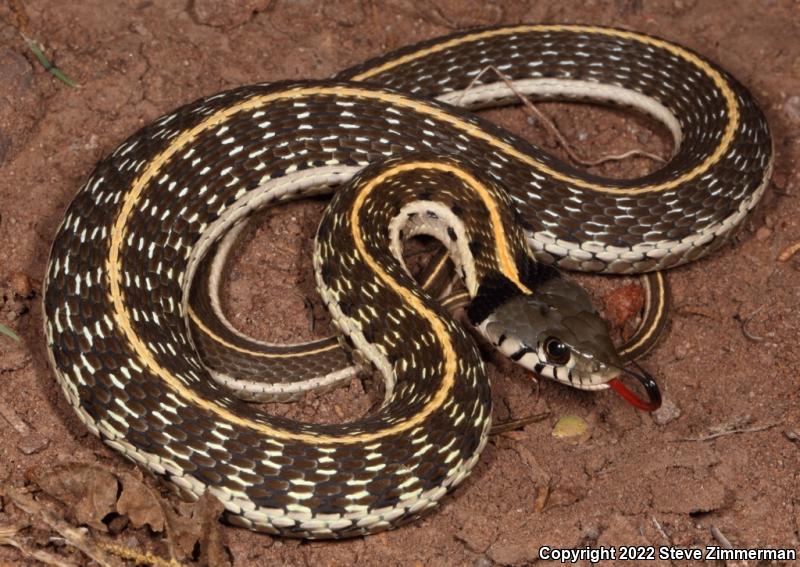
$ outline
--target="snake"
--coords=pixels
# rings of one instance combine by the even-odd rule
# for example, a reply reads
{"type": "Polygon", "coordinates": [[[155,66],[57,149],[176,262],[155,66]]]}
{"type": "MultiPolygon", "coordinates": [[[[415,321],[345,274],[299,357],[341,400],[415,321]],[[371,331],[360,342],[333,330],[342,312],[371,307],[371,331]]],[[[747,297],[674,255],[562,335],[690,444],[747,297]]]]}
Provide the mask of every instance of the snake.
{"type": "Polygon", "coordinates": [[[484,364],[472,335],[408,269],[402,259],[403,242],[419,234],[440,240],[469,297],[467,317],[475,332],[513,360],[540,375],[586,391],[614,387],[632,402],[637,397],[619,385],[622,375],[636,375],[647,388],[650,375],[629,371],[583,289],[560,275],[561,269],[624,274],[659,271],[697,259],[729,242],[766,189],[774,159],[770,131],[762,111],[748,90],[722,68],[683,46],[642,33],[587,25],[525,24],[464,31],[405,47],[353,67],[331,79],[264,83],[241,87],[193,101],[143,127],[97,164],[68,207],[54,239],[43,285],[44,329],[50,362],[64,395],[81,422],[110,447],[172,485],[184,497],[197,499],[207,491],[223,503],[230,524],[282,536],[315,539],[359,536],[393,528],[423,516],[469,475],[487,442],[491,421],[491,394],[484,364]],[[313,261],[318,290],[343,338],[276,349],[232,330],[215,304],[214,289],[230,239],[256,211],[300,197],[334,193],[316,234],[313,261]],[[675,142],[671,159],[658,170],[635,179],[605,179],[563,162],[469,110],[515,104],[520,94],[539,100],[589,101],[632,108],[664,125],[675,142]],[[384,383],[384,402],[373,412],[342,424],[312,424],[273,415],[226,385],[224,380],[250,382],[250,374],[213,352],[203,354],[204,342],[242,356],[283,363],[279,387],[259,386],[270,397],[290,399],[307,385],[324,388],[340,381],[348,366],[347,349],[375,368],[384,383]],[[504,78],[481,72],[491,66],[504,78]]]}

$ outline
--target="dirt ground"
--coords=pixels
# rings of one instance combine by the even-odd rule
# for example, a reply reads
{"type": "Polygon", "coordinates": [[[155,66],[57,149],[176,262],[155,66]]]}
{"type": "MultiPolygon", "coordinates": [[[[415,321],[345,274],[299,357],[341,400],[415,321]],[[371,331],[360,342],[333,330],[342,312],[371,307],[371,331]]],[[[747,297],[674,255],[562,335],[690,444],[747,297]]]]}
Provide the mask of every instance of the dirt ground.
{"type": "MultiPolygon", "coordinates": [[[[0,493],[24,488],[58,520],[76,523],[69,511],[38,492],[37,480],[57,466],[97,465],[118,475],[138,475],[137,469],[89,434],[67,405],[46,362],[40,303],[41,284],[50,243],[64,209],[95,163],[134,130],[184,102],[242,84],[291,78],[322,78],[388,49],[471,26],[524,22],[576,22],[620,26],[676,40],[716,60],[749,86],[764,107],[773,131],[777,159],[771,187],[736,241],[711,257],[672,272],[674,303],[670,332],[644,363],[658,378],[668,407],[656,417],[638,412],[610,393],[586,394],[544,381],[537,392],[529,375],[495,356],[489,358],[497,421],[548,412],[547,418],[492,438],[473,475],[431,516],[390,533],[337,543],[302,543],[224,526],[221,533],[222,558],[199,560],[236,565],[525,565],[537,562],[540,547],[676,546],[682,548],[718,544],[717,529],[737,548],[800,548],[800,345],[800,255],[782,263],[777,256],[800,236],[800,4],[796,1],[637,0],[562,2],[373,1],[163,0],[61,2],[32,0],[21,3],[27,23],[5,3],[0,3],[0,322],[19,334],[20,343],[0,334],[0,493]],[[80,86],[71,89],[43,70],[20,36],[20,30],[41,42],[51,59],[80,86]],[[557,420],[574,414],[589,425],[590,437],[571,444],[551,435],[557,420]]],[[[266,213],[232,266],[226,288],[228,314],[243,331],[271,340],[297,340],[326,333],[325,319],[315,293],[310,258],[314,230],[324,202],[291,205],[266,213]],[[312,332],[309,313],[318,320],[312,332]]],[[[541,107],[583,155],[594,156],[639,147],[661,153],[669,150],[664,133],[643,120],[618,111],[550,103],[541,107]]],[[[37,563],[9,544],[9,538],[28,551],[43,550],[72,565],[89,562],[36,514],[23,514],[7,495],[0,499],[0,564],[37,563]]],[[[374,396],[355,380],[349,387],[321,397],[311,396],[291,413],[323,420],[365,411],[374,396]]],[[[98,524],[88,532],[101,540],[167,557],[162,535],[147,527],[114,529],[98,524]]],[[[506,110],[488,115],[559,155],[551,135],[518,111],[506,110]]],[[[651,164],[636,158],[597,169],[607,175],[636,176],[651,164]]],[[[176,500],[156,481],[145,477],[145,484],[173,504],[176,500]]]]}

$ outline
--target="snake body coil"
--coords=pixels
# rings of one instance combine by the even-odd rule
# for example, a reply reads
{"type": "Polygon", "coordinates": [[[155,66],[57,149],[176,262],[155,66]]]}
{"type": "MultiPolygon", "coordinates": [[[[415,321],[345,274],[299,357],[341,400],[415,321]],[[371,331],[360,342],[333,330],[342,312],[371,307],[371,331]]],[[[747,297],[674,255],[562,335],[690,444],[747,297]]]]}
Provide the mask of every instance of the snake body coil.
{"type": "MultiPolygon", "coordinates": [[[[278,418],[238,399],[212,379],[196,350],[188,322],[190,290],[195,274],[204,278],[204,259],[230,229],[268,204],[326,191],[349,181],[365,167],[396,155],[413,165],[419,152],[455,157],[490,181],[478,185],[502,184],[530,247],[539,259],[570,269],[630,273],[661,269],[694,259],[724,243],[764,192],[772,162],[771,140],[765,118],[747,91],[724,71],[684,48],[645,35],[600,27],[533,25],[469,32],[409,47],[342,73],[337,80],[253,85],[203,98],[163,117],[133,135],[98,165],[69,207],[54,242],[45,282],[45,330],[54,371],[71,405],[90,430],[119,452],[195,496],[209,490],[224,502],[234,524],[297,537],[342,537],[374,532],[417,517],[467,476],[484,446],[491,414],[488,387],[479,357],[463,331],[440,318],[419,292],[405,286],[400,268],[364,260],[375,255],[372,235],[342,207],[329,213],[331,235],[318,243],[315,264],[323,295],[343,328],[386,376],[388,399],[377,413],[344,425],[309,425],[278,418]],[[635,180],[603,180],[572,168],[509,133],[445,103],[477,107],[512,103],[515,95],[502,80],[469,82],[487,66],[495,66],[522,92],[543,99],[595,100],[636,107],[667,125],[677,148],[671,161],[654,173],[635,180]],[[392,318],[421,321],[416,351],[394,353],[391,332],[376,329],[392,318]],[[375,307],[348,305],[346,287],[363,284],[381,302],[381,322],[375,307]],[[359,249],[359,277],[335,257],[359,249]]],[[[476,243],[493,247],[514,230],[506,223],[482,243],[476,216],[455,214],[476,243]]],[[[392,223],[379,198],[368,193],[360,206],[392,223]]],[[[246,352],[244,338],[231,331],[219,344],[246,352]]],[[[491,190],[483,202],[489,209],[506,198],[491,190]]],[[[393,210],[426,198],[407,196],[407,201],[390,203],[393,210]]],[[[371,181],[358,177],[348,191],[370,186],[371,181]]],[[[197,321],[215,321],[211,312],[200,312],[197,321]]],[[[520,266],[512,261],[504,267],[509,274],[520,266]]]]}

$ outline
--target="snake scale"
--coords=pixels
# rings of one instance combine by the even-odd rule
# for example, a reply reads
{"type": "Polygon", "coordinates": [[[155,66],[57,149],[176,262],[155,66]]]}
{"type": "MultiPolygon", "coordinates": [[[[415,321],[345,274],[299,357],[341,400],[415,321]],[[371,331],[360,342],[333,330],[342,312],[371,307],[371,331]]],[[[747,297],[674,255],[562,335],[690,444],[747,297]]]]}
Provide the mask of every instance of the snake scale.
{"type": "MultiPolygon", "coordinates": [[[[723,70],[688,49],[642,34],[609,28],[569,25],[519,25],[464,32],[410,46],[347,70],[332,80],[256,84],[202,98],[162,117],[135,133],[99,164],[69,206],[55,238],[46,275],[44,299],[45,331],[53,369],[79,420],[114,449],[196,498],[207,490],[224,502],[231,523],[286,536],[320,538],[356,536],[391,528],[420,516],[469,475],[486,442],[492,405],[485,370],[472,339],[410,278],[398,256],[404,239],[424,232],[444,241],[472,298],[468,315],[480,332],[510,357],[541,374],[583,389],[604,389],[620,364],[586,298],[549,266],[606,273],[636,273],[663,269],[695,259],[724,244],[764,193],[772,163],[771,137],[765,118],[747,90],[723,70]],[[349,343],[384,376],[387,400],[376,412],[342,425],[312,425],[272,416],[215,381],[193,344],[198,322],[218,320],[201,298],[190,306],[192,281],[208,278],[205,266],[227,233],[270,204],[337,190],[320,228],[313,262],[321,294],[349,343]],[[585,173],[452,104],[473,108],[507,105],[516,101],[515,90],[540,100],[586,100],[632,107],[664,123],[676,143],[673,158],[656,172],[633,180],[608,180],[585,173]],[[470,84],[489,65],[501,71],[514,86],[488,75],[470,84]],[[194,331],[186,321],[197,308],[194,331]]],[[[221,343],[246,352],[254,346],[231,330],[221,343]]],[[[312,354],[301,344],[293,354],[312,354]]]]}

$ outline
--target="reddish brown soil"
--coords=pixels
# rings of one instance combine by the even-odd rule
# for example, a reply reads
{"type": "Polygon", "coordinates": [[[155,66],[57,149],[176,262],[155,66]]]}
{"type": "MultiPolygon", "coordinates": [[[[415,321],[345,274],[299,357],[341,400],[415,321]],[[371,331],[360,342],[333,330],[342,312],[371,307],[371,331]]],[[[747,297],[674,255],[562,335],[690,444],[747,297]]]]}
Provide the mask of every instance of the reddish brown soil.
{"type": "MultiPolygon", "coordinates": [[[[473,3],[455,0],[426,5],[409,1],[320,3],[257,0],[131,1],[117,7],[104,0],[73,2],[25,1],[29,35],[41,41],[57,65],[80,84],[72,90],[43,71],[24,44],[7,3],[0,4],[0,319],[21,336],[20,344],[0,335],[0,404],[33,429],[22,435],[0,416],[0,485],[26,485],[26,471],[46,469],[56,463],[97,463],[120,472],[135,468],[87,433],[62,396],[46,362],[39,293],[50,242],[67,203],[97,161],[137,128],[186,101],[237,85],[288,78],[321,78],[391,48],[469,26],[512,22],[579,22],[621,26],[678,40],[718,61],[752,89],[771,120],[777,157],[773,183],[734,245],[672,274],[675,307],[670,332],[644,364],[659,377],[671,415],[658,419],[636,411],[611,393],[585,394],[544,381],[537,396],[531,377],[508,362],[490,357],[497,421],[548,411],[551,416],[522,430],[493,437],[472,477],[425,520],[389,533],[340,543],[302,543],[225,527],[223,535],[235,565],[522,565],[536,562],[539,546],[703,545],[717,543],[710,531],[714,525],[737,547],[800,547],[800,412],[798,408],[800,365],[800,257],[778,263],[778,252],[800,238],[800,20],[800,3],[787,1],[601,1],[473,3]],[[588,420],[592,438],[574,446],[550,435],[557,418],[574,414],[588,420]],[[37,295],[30,300],[19,294],[20,274],[29,278],[37,295]],[[727,427],[758,430],[702,439],[727,427]],[[752,318],[746,328],[757,340],[744,336],[742,321],[752,318]]],[[[231,269],[227,290],[230,316],[244,330],[265,338],[295,340],[325,332],[324,322],[311,331],[305,298],[316,300],[309,260],[314,228],[323,204],[310,202],[268,212],[231,269]]],[[[566,105],[548,105],[543,108],[584,155],[598,155],[636,147],[664,151],[664,136],[644,122],[621,113],[566,105]]],[[[370,407],[371,394],[357,384],[301,406],[300,415],[336,419],[370,407]]],[[[558,153],[548,134],[513,110],[489,115],[558,153]]],[[[599,171],[634,177],[649,163],[634,159],[599,171]]],[[[127,545],[148,547],[157,537],[141,530],[121,536],[127,545]]],[[[0,502],[0,527],[19,517],[12,504],[0,502]]],[[[0,564],[23,561],[16,549],[0,546],[0,564]]],[[[28,544],[47,548],[48,540],[40,535],[28,544]]],[[[318,301],[313,312],[323,318],[318,301]]]]}

